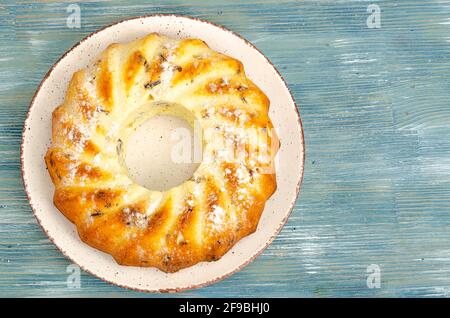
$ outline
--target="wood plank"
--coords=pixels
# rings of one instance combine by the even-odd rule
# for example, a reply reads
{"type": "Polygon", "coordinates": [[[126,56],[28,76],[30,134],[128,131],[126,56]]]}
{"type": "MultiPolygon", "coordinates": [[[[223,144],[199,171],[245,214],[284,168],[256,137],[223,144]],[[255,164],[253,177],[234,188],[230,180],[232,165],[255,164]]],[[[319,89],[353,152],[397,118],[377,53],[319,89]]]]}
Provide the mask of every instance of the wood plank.
{"type": "Polygon", "coordinates": [[[81,29],[66,28],[66,9],[70,2],[54,1],[8,1],[0,4],[0,169],[0,296],[154,296],[128,291],[105,283],[82,272],[82,289],[69,289],[66,283],[68,262],[46,238],[33,217],[25,196],[20,175],[20,144],[23,121],[30,101],[41,79],[53,63],[70,47],[89,33],[123,18],[152,13],[175,13],[207,19],[238,32],[259,47],[275,64],[287,81],[300,107],[304,125],[307,148],[306,172],[301,194],[289,222],[271,246],[254,262],[237,274],[212,286],[183,293],[178,296],[292,296],[322,297],[333,296],[450,296],[450,290],[450,43],[450,1],[372,1],[381,7],[381,29],[370,29],[366,26],[368,1],[226,1],[145,1],[88,1],[81,4],[81,29]],[[368,289],[366,269],[372,263],[381,267],[381,289],[368,289]]]}

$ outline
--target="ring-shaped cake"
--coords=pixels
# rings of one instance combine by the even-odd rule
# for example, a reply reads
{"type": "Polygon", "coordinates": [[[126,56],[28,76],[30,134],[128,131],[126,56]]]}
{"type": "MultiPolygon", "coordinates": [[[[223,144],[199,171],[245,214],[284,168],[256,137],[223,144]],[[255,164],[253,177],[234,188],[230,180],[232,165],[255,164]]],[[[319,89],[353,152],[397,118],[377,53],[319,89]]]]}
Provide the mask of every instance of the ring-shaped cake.
{"type": "Polygon", "coordinates": [[[241,62],[211,49],[203,41],[196,39],[174,39],[155,33],[129,43],[110,45],[93,64],[73,75],[63,104],[54,110],[52,122],[52,141],[45,157],[46,164],[55,187],[54,204],[77,228],[80,238],[89,245],[113,256],[120,265],[155,267],[167,272],[173,272],[200,262],[217,260],[242,238],[255,231],[266,201],[276,189],[274,162],[279,143],[268,114],[270,103],[265,94],[246,76],[241,62]],[[202,132],[202,160],[192,178],[175,187],[163,192],[145,188],[131,179],[123,159],[128,138],[141,123],[158,114],[178,115],[192,125],[199,124],[202,132]]]}

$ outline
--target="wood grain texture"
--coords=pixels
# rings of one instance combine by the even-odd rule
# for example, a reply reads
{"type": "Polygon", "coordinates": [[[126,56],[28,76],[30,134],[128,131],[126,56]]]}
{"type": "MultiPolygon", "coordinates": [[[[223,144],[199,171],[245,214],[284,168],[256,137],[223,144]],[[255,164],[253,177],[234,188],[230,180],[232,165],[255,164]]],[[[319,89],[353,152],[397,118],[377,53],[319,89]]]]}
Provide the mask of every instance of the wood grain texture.
{"type": "Polygon", "coordinates": [[[68,2],[44,1],[22,1],[1,1],[0,10],[0,296],[162,296],[132,292],[107,284],[85,273],[81,277],[81,289],[69,289],[66,282],[68,262],[49,241],[35,221],[25,195],[20,175],[20,145],[23,123],[29,103],[40,81],[51,66],[64,52],[89,33],[123,18],[154,13],[174,13],[202,18],[223,25],[250,40],[275,64],[287,81],[299,105],[304,124],[307,152],[305,175],[300,197],[286,226],[270,247],[244,270],[223,281],[205,288],[182,293],[175,296],[274,296],[306,297],[355,296],[450,296],[450,1],[271,1],[255,0],[243,2],[224,1],[149,1],[81,2],[81,28],[69,29],[66,24],[68,2]],[[381,9],[381,29],[371,29],[366,26],[367,5],[376,3],[381,9]],[[366,267],[377,263],[381,269],[381,289],[368,289],[366,267]]]}

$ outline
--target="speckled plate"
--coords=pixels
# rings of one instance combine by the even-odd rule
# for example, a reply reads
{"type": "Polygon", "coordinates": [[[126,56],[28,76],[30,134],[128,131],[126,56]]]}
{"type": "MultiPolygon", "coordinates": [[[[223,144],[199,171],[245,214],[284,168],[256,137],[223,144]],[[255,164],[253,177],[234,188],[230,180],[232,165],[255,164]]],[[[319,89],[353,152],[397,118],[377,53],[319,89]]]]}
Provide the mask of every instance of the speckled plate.
{"type": "Polygon", "coordinates": [[[218,281],[238,271],[257,257],[272,241],[282,228],[291,212],[298,194],[303,174],[304,162],[304,141],[301,123],[295,102],[284,80],[270,61],[250,43],[240,36],[220,26],[194,18],[169,15],[154,15],[125,20],[102,29],[90,35],[77,44],[66,53],[54,64],[41,83],[31,103],[24,127],[21,158],[24,184],[33,211],[39,223],[52,242],[60,249],[63,254],[86,271],[105,281],[124,287],[142,291],[159,292],[180,291],[204,286],[218,281]],[[112,42],[127,42],[144,36],[151,32],[158,32],[169,36],[183,38],[192,37],[202,39],[213,49],[243,61],[247,75],[264,91],[271,101],[270,115],[281,141],[281,147],[278,153],[277,168],[277,190],[267,203],[256,232],[240,241],[225,255],[219,260],[214,262],[204,262],[178,272],[170,274],[151,268],[120,266],[108,255],[88,246],[80,240],[75,227],[53,206],[52,199],[54,189],[44,163],[44,155],[50,142],[51,134],[51,112],[63,101],[70,78],[75,71],[86,66],[112,42]]]}

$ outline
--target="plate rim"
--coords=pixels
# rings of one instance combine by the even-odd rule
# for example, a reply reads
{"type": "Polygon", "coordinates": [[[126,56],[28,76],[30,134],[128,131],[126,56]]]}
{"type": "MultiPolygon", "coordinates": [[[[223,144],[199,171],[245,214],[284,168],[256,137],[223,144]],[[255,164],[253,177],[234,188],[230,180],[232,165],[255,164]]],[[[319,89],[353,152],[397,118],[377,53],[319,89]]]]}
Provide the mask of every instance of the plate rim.
{"type": "Polygon", "coordinates": [[[223,26],[207,20],[187,15],[154,13],[156,14],[141,15],[125,18],[102,27],[86,36],[73,45],[70,49],[66,50],[62,56],[53,64],[44,76],[37,88],[29,104],[22,131],[20,151],[21,175],[23,184],[27,199],[33,214],[39,225],[45,234],[52,243],[62,254],[67,259],[91,275],[109,284],[114,285],[129,290],[148,293],[171,293],[191,290],[208,286],[231,276],[238,272],[256,259],[273,241],[278,236],[292,213],[295,203],[299,196],[302,183],[304,177],[306,150],[303,125],[297,103],[287,83],[279,71],[271,61],[253,44],[248,40],[239,34],[223,26]],[[107,29],[125,22],[143,19],[154,18],[161,17],[165,18],[170,17],[181,19],[193,20],[197,22],[209,24],[226,32],[228,32],[244,41],[248,45],[255,50],[270,64],[282,81],[289,94],[294,106],[297,117],[296,120],[300,130],[300,141],[302,148],[302,154],[300,171],[300,175],[296,183],[295,195],[290,203],[287,213],[278,226],[276,230],[260,249],[244,262],[227,273],[204,282],[183,287],[173,288],[147,289],[129,286],[112,281],[95,273],[81,265],[68,256],[64,249],[60,247],[42,224],[31,201],[31,194],[29,193],[27,183],[25,179],[24,158],[24,152],[25,136],[31,111],[34,105],[35,99],[41,90],[43,85],[56,67],[66,56],[91,37],[107,29]]]}

